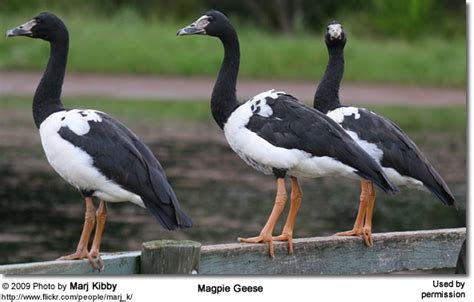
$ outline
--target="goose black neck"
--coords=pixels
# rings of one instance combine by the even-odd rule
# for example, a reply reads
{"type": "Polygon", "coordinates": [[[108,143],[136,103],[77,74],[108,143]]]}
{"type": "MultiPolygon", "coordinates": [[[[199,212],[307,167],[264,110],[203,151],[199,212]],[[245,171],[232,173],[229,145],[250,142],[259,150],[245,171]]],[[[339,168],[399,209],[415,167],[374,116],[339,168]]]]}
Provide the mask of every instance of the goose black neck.
{"type": "Polygon", "coordinates": [[[211,111],[215,120],[221,129],[223,128],[229,117],[232,113],[239,105],[236,96],[236,83],[239,70],[240,58],[240,51],[238,38],[234,28],[228,27],[224,33],[218,37],[222,42],[224,49],[224,56],[218,76],[212,92],[211,103],[211,111]]]}
{"type": "Polygon", "coordinates": [[[60,99],[65,72],[68,54],[69,40],[67,30],[64,30],[60,37],[58,37],[50,42],[50,55],[48,63],[44,73],[36,90],[33,101],[33,116],[35,124],[39,128],[40,124],[51,114],[58,111],[65,110],[60,99]]]}
{"type": "Polygon", "coordinates": [[[326,113],[341,106],[339,98],[339,91],[340,85],[344,71],[344,59],[343,48],[337,47],[328,47],[329,57],[329,61],[325,71],[325,73],[316,91],[314,99],[313,107],[321,112],[326,113]]]}

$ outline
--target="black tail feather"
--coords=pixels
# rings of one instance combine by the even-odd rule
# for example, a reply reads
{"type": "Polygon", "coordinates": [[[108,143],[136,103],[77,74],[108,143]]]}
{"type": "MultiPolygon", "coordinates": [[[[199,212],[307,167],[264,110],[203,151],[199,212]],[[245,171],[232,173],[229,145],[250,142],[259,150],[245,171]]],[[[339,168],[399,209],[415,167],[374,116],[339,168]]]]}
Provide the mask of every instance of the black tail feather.
{"type": "Polygon", "coordinates": [[[446,183],[441,176],[431,164],[426,160],[425,164],[426,172],[425,177],[420,179],[423,183],[444,205],[456,207],[455,199],[453,194],[446,183]]]}
{"type": "Polygon", "coordinates": [[[172,203],[168,204],[163,203],[154,201],[150,201],[146,199],[144,199],[145,206],[151,213],[160,223],[165,229],[170,230],[174,230],[178,228],[187,228],[192,226],[192,222],[190,218],[179,208],[175,208],[172,203]]]}
{"type": "Polygon", "coordinates": [[[163,227],[169,230],[173,230],[177,228],[187,228],[192,226],[192,220],[182,211],[177,198],[163,171],[155,168],[149,168],[149,174],[154,194],[154,198],[144,199],[145,206],[149,209],[152,214],[156,217],[163,227]]]}
{"type": "Polygon", "coordinates": [[[442,187],[438,187],[426,186],[444,205],[449,206],[457,207],[456,201],[453,195],[449,189],[448,187],[446,191],[446,189],[442,187]]]}

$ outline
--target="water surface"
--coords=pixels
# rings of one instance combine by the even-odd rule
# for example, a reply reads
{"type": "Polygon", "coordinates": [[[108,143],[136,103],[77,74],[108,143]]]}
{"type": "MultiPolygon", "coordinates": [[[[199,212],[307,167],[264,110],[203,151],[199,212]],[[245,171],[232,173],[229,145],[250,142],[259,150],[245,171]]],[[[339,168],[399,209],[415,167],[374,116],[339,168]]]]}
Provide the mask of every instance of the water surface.
{"type": "MultiPolygon", "coordinates": [[[[127,122],[152,149],[163,165],[184,210],[194,219],[194,226],[190,229],[176,232],[164,231],[146,210],[130,203],[109,203],[109,213],[101,250],[109,252],[141,249],[141,242],[159,239],[192,239],[207,244],[235,242],[238,236],[256,236],[265,222],[273,205],[275,190],[275,181],[273,177],[260,174],[244,164],[228,147],[220,130],[211,122],[166,122],[154,123],[131,120],[127,122]]],[[[83,200],[78,192],[59,177],[48,165],[42,151],[37,133],[28,114],[21,113],[0,121],[0,264],[54,259],[74,251],[82,229],[84,213],[83,200]]],[[[466,179],[465,174],[465,141],[463,133],[431,132],[410,134],[447,181],[459,202],[459,210],[445,207],[430,193],[407,189],[395,196],[387,195],[379,190],[375,208],[373,232],[380,232],[446,228],[465,226],[466,179]]],[[[324,178],[320,179],[302,179],[303,201],[296,225],[295,237],[325,236],[351,228],[357,211],[359,188],[359,182],[347,179],[324,178]]],[[[287,213],[286,209],[274,233],[280,232],[287,213]]]]}

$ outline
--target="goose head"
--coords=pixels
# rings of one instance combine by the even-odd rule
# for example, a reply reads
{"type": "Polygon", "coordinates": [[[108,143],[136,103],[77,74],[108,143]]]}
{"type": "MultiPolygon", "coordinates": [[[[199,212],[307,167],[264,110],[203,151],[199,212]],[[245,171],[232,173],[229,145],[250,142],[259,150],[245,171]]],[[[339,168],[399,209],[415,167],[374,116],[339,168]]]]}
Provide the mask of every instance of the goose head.
{"type": "Polygon", "coordinates": [[[7,31],[6,34],[7,37],[24,36],[33,38],[37,38],[52,42],[65,34],[67,35],[67,31],[66,27],[60,18],[53,14],[48,12],[42,12],[35,17],[25,23],[7,31]]]}
{"type": "Polygon", "coordinates": [[[325,37],[325,41],[328,46],[341,46],[343,47],[346,43],[346,35],[340,22],[334,20],[334,21],[329,22],[327,26],[327,31],[325,37]]]}
{"type": "Polygon", "coordinates": [[[201,34],[212,36],[220,36],[224,34],[228,29],[233,29],[233,28],[228,19],[224,14],[216,10],[210,10],[200,17],[195,21],[189,25],[177,31],[177,36],[201,34]]]}

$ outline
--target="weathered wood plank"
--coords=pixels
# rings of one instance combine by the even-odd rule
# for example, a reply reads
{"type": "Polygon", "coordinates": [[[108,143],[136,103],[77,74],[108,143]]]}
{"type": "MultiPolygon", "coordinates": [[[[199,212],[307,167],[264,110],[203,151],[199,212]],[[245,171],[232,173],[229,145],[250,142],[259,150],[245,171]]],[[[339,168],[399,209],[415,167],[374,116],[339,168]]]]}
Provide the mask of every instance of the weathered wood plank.
{"type": "Polygon", "coordinates": [[[127,252],[108,254],[102,254],[102,258],[105,266],[101,272],[93,269],[88,260],[77,260],[73,261],[69,260],[62,260],[41,262],[5,265],[0,266],[0,274],[24,275],[25,274],[52,274],[56,275],[65,274],[71,275],[78,274],[93,274],[116,275],[135,274],[139,273],[140,263],[140,251],[133,252],[127,252]]]}
{"type": "Polygon", "coordinates": [[[429,269],[438,269],[451,268],[455,266],[458,254],[465,236],[466,228],[387,233],[374,234],[374,247],[370,248],[365,247],[362,240],[356,237],[326,237],[304,238],[294,240],[294,255],[287,255],[286,243],[275,243],[276,258],[272,259],[268,257],[265,244],[230,244],[207,246],[201,247],[201,257],[200,274],[242,274],[251,275],[262,274],[266,275],[283,274],[296,274],[300,275],[309,274],[370,274],[429,269]]]}
{"type": "Polygon", "coordinates": [[[141,274],[186,274],[197,273],[200,261],[200,254],[201,244],[198,242],[187,240],[178,241],[174,240],[159,240],[143,243],[141,261],[141,274]]]}
{"type": "MultiPolygon", "coordinates": [[[[205,246],[201,247],[200,257],[196,246],[191,254],[183,253],[184,257],[195,260],[183,262],[191,263],[192,270],[187,269],[188,273],[197,268],[200,274],[225,274],[229,275],[244,274],[253,275],[260,274],[264,275],[277,274],[296,274],[300,275],[309,274],[367,274],[384,273],[419,270],[430,270],[440,272],[448,272],[455,266],[459,251],[466,234],[466,228],[374,234],[375,247],[371,248],[366,248],[360,238],[328,237],[303,238],[294,240],[295,246],[295,253],[291,256],[287,255],[286,243],[275,243],[276,256],[273,260],[268,257],[265,245],[255,244],[229,244],[205,246]]],[[[140,266],[145,264],[141,263],[141,251],[109,254],[102,255],[106,268],[101,272],[94,271],[87,260],[75,261],[54,261],[7,265],[0,266],[0,274],[106,274],[111,275],[134,274],[140,273],[140,266]]],[[[177,250],[168,249],[165,258],[174,257],[177,250]]],[[[166,263],[175,263],[180,256],[174,260],[166,259],[166,263]]]]}

